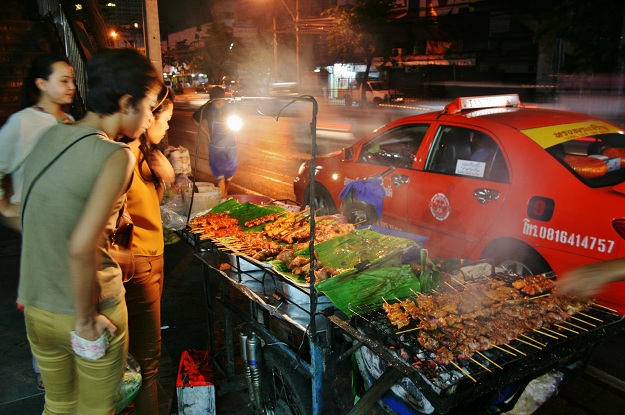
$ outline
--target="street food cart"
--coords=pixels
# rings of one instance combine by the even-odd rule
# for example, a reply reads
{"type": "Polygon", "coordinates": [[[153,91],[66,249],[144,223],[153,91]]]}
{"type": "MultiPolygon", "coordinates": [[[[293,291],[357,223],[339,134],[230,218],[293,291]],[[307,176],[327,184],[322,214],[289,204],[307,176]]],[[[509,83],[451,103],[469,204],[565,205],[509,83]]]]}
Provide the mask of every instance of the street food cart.
{"type": "MultiPolygon", "coordinates": [[[[518,276],[499,271],[487,261],[471,265],[460,260],[434,264],[422,247],[426,240],[416,241],[408,235],[392,235],[394,251],[376,251],[387,244],[376,236],[384,230],[365,230],[368,247],[357,252],[358,260],[346,261],[345,269],[325,281],[317,280],[318,244],[308,242],[309,271],[296,276],[292,267],[252,255],[248,246],[188,228],[180,232],[183,239],[194,246],[196,256],[203,265],[211,352],[214,357],[224,354],[226,380],[245,380],[241,387],[248,389],[252,405],[261,413],[321,414],[328,413],[369,414],[378,403],[391,411],[397,382],[412,384],[411,397],[400,397],[399,401],[414,400],[411,404],[402,406],[401,413],[448,413],[486,408],[491,412],[511,409],[529,382],[555,368],[584,359],[599,341],[625,330],[623,319],[614,311],[590,302],[541,295],[555,276],[534,276],[540,280],[523,280],[517,290],[518,276]],[[356,401],[352,396],[353,353],[360,353],[360,359],[377,359],[378,375],[363,374],[370,382],[356,401]],[[442,271],[448,276],[433,283],[423,278],[442,271]],[[373,272],[394,269],[393,275],[376,276],[370,285],[373,272]],[[481,296],[472,309],[465,300],[481,296]],[[242,360],[244,370],[238,374],[236,363],[242,360]],[[533,289],[522,291],[526,282],[533,289]],[[413,290],[412,281],[421,285],[413,290]]],[[[323,259],[338,269],[349,250],[328,251],[323,259]]],[[[292,222],[309,224],[309,240],[316,241],[317,220],[313,213],[292,222]]],[[[310,171],[314,173],[315,129],[315,111],[311,125],[313,150],[310,171]]],[[[351,246],[355,240],[345,239],[344,246],[351,246]]],[[[348,239],[352,232],[339,236],[348,239]]]]}
{"type": "MultiPolygon", "coordinates": [[[[410,405],[414,413],[452,413],[460,408],[488,406],[502,410],[511,408],[529,381],[557,367],[584,359],[596,343],[625,329],[622,319],[617,313],[590,302],[558,303],[558,311],[571,306],[568,322],[561,316],[529,312],[556,306],[537,293],[526,298],[513,297],[522,307],[497,311],[499,321],[508,313],[512,319],[533,321],[527,330],[515,332],[506,339],[496,342],[494,333],[482,334],[482,342],[492,340],[492,345],[476,347],[468,357],[445,356],[423,341],[423,333],[435,333],[416,317],[404,327],[395,326],[386,307],[406,301],[406,297],[383,299],[383,303],[336,303],[313,287],[296,280],[270,263],[257,260],[219,238],[202,239],[193,232],[183,231],[183,237],[196,248],[196,256],[203,264],[209,319],[209,336],[211,347],[215,349],[216,321],[223,321],[223,338],[227,378],[232,379],[246,377],[252,403],[260,408],[288,407],[292,413],[320,414],[324,412],[359,414],[371,413],[371,409],[399,380],[408,378],[418,391],[417,402],[410,405]],[[375,356],[382,361],[382,373],[354,405],[351,396],[352,354],[364,347],[368,356],[375,356]],[[235,361],[243,356],[245,373],[236,373],[235,361]],[[223,315],[214,315],[217,300],[223,305],[223,315]],[[235,326],[234,320],[244,323],[235,326]]],[[[488,261],[472,264],[457,262],[456,267],[456,276],[444,282],[449,288],[441,287],[433,294],[422,294],[415,291],[408,297],[423,310],[430,301],[444,298],[467,297],[494,285],[507,293],[519,277],[497,272],[488,261]],[[469,266],[479,270],[488,281],[463,273],[469,266]]],[[[461,327],[465,333],[455,333],[457,343],[472,344],[468,332],[475,326],[466,317],[450,325],[447,338],[438,338],[438,342],[450,341],[452,325],[457,331],[461,327]]],[[[438,316],[437,324],[453,315],[470,316],[483,327],[490,319],[477,308],[438,316]]],[[[496,309],[492,301],[489,310],[496,309]]],[[[501,325],[496,330],[505,332],[501,325]]]]}

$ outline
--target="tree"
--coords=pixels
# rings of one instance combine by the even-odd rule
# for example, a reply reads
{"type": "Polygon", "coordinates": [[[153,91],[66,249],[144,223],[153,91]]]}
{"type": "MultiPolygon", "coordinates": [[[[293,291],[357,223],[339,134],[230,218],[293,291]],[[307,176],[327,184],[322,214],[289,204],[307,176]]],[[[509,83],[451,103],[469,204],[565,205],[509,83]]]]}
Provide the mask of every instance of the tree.
{"type": "Polygon", "coordinates": [[[564,72],[577,73],[619,72],[624,61],[623,39],[624,21],[624,3],[620,0],[605,0],[601,2],[590,0],[563,0],[556,3],[555,8],[547,15],[549,19],[541,35],[553,41],[563,40],[567,45],[567,54],[561,68],[564,72]]]}
{"type": "MultiPolygon", "coordinates": [[[[366,68],[364,76],[364,82],[368,79],[371,65],[374,57],[380,54],[380,51],[386,51],[384,45],[389,29],[389,18],[397,0],[356,0],[355,5],[340,5],[322,12],[324,16],[336,19],[336,25],[331,29],[327,39],[329,56],[344,63],[361,60],[365,62],[366,68]]],[[[361,102],[366,102],[364,88],[362,88],[361,102]]]]}
{"type": "Polygon", "coordinates": [[[189,70],[206,74],[210,82],[219,85],[224,77],[236,78],[238,65],[245,53],[245,49],[242,43],[237,41],[233,34],[232,29],[221,23],[214,22],[207,25],[204,33],[195,33],[195,39],[190,41],[184,40],[176,43],[175,47],[163,52],[163,62],[180,70],[189,70]]]}
{"type": "Polygon", "coordinates": [[[197,56],[196,67],[204,73],[206,73],[209,80],[214,83],[221,83],[223,76],[233,77],[236,73],[236,65],[239,58],[243,52],[241,44],[236,41],[231,28],[222,23],[213,22],[209,24],[205,32],[196,43],[196,48],[197,56]]]}
{"type": "Polygon", "coordinates": [[[196,52],[193,43],[189,44],[186,39],[175,43],[175,47],[166,51],[162,51],[162,58],[163,64],[171,66],[183,73],[185,72],[187,68],[195,68],[197,59],[196,58],[196,52]]]}

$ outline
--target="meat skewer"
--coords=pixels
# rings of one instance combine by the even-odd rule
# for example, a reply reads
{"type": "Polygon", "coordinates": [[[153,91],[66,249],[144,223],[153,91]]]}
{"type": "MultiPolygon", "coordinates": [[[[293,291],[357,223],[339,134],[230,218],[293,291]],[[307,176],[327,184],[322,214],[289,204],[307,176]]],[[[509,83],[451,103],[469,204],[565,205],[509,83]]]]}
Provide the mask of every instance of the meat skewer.
{"type": "Polygon", "coordinates": [[[400,329],[410,324],[410,319],[409,314],[402,310],[400,303],[389,304],[383,297],[384,302],[382,307],[387,314],[387,316],[390,322],[399,329],[400,329]]]}

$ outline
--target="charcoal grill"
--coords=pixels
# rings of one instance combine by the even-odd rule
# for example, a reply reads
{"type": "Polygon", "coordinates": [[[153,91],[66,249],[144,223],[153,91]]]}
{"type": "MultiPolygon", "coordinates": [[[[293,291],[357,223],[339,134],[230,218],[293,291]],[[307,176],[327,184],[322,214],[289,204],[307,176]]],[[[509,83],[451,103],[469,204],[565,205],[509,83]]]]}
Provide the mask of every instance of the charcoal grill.
{"type": "Polygon", "coordinates": [[[433,353],[421,347],[417,339],[420,331],[414,322],[409,326],[398,329],[392,325],[383,308],[365,307],[352,307],[353,316],[349,322],[332,317],[332,321],[347,331],[387,362],[390,368],[398,370],[413,381],[438,412],[443,414],[462,407],[468,408],[477,399],[488,395],[507,385],[515,384],[524,386],[532,379],[562,365],[576,361],[586,356],[592,347],[603,339],[625,330],[624,319],[613,311],[597,305],[572,316],[572,325],[567,324],[568,330],[547,326],[500,347],[496,347],[474,354],[471,360],[457,360],[449,364],[440,364],[435,361],[433,353]]]}

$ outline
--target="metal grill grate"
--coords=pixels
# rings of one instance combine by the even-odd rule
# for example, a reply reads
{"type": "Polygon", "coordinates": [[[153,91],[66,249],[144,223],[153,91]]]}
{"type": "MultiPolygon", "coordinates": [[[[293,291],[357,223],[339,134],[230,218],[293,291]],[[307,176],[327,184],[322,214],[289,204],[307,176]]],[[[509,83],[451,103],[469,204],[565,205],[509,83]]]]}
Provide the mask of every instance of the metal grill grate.
{"type": "Polygon", "coordinates": [[[619,330],[623,330],[622,318],[616,313],[597,305],[593,305],[581,313],[574,314],[566,328],[546,325],[537,330],[519,336],[508,343],[475,352],[469,359],[453,360],[447,364],[438,363],[434,353],[421,346],[418,339],[422,329],[418,328],[419,322],[412,319],[409,325],[400,329],[392,325],[384,310],[374,306],[352,307],[353,316],[351,324],[367,336],[388,347],[408,366],[439,395],[447,395],[455,393],[459,389],[471,388],[471,384],[488,382],[494,373],[505,371],[513,371],[517,368],[529,364],[536,364],[536,359],[546,357],[550,360],[556,361],[566,359],[566,350],[581,350],[593,344],[606,335],[606,327],[611,326],[619,326],[619,330]]]}

